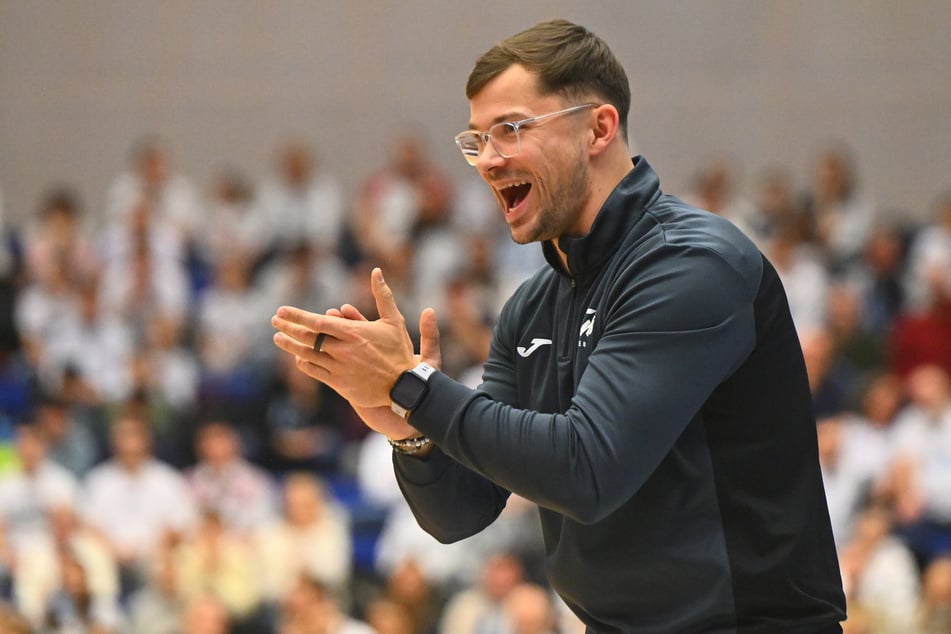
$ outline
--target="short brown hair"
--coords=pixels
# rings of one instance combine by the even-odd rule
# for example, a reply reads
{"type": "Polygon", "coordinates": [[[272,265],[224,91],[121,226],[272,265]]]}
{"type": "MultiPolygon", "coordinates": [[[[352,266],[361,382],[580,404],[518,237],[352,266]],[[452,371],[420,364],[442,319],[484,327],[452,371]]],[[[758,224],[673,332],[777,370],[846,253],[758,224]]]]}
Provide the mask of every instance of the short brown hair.
{"type": "Polygon", "coordinates": [[[538,75],[541,94],[554,94],[581,99],[593,94],[618,109],[622,132],[627,135],[627,120],[630,107],[630,87],[624,69],[603,40],[583,27],[560,19],[540,23],[508,38],[497,44],[479,58],[469,76],[466,87],[467,98],[471,99],[489,82],[515,63],[538,75]]]}

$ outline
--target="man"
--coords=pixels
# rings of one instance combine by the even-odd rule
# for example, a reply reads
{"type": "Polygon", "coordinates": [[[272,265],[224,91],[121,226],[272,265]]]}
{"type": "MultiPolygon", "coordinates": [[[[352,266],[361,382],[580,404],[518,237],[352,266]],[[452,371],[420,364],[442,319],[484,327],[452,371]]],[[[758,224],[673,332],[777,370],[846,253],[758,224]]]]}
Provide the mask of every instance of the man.
{"type": "Polygon", "coordinates": [[[277,489],[269,474],[250,462],[242,453],[241,440],[237,431],[226,417],[213,416],[202,424],[196,436],[195,445],[198,462],[184,473],[195,502],[201,510],[214,512],[228,529],[239,534],[246,534],[264,526],[277,517],[277,489]]]}
{"type": "Polygon", "coordinates": [[[442,542],[454,541],[478,532],[498,515],[511,491],[540,505],[550,583],[593,632],[672,632],[811,633],[840,632],[844,601],[817,458],[816,433],[804,363],[785,297],[774,269],[733,225],[660,192],[658,178],[643,157],[630,158],[624,134],[631,93],[623,69],[602,41],[578,25],[555,21],[538,25],[495,46],[478,61],[468,81],[472,130],[456,137],[461,150],[494,191],[516,242],[540,241],[550,266],[522,285],[501,311],[480,388],[472,390],[421,363],[439,364],[438,334],[433,310],[422,312],[420,357],[415,357],[403,320],[378,268],[371,277],[381,319],[368,322],[348,304],[323,316],[282,306],[273,320],[276,345],[296,356],[299,369],[336,389],[354,405],[368,425],[393,440],[395,469],[402,489],[420,524],[442,542]]]}
{"type": "Polygon", "coordinates": [[[112,457],[91,470],[84,481],[82,507],[87,524],[100,534],[119,562],[123,599],[145,582],[149,563],[168,545],[195,525],[197,510],[186,480],[180,473],[154,456],[152,449],[152,435],[148,420],[131,408],[117,414],[111,429],[112,457]]]}

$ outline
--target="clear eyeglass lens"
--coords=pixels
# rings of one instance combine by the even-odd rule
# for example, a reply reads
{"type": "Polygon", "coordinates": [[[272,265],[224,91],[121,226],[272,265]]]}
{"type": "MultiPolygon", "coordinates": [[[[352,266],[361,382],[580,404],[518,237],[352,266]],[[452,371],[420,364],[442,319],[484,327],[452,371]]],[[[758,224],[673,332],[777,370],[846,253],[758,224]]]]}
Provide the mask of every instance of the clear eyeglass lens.
{"type": "Polygon", "coordinates": [[[456,142],[462,153],[466,161],[472,165],[475,165],[482,148],[482,142],[480,136],[474,133],[461,133],[456,138],[456,142]]]}
{"type": "Polygon", "coordinates": [[[519,133],[517,126],[510,122],[503,122],[495,125],[489,129],[490,139],[496,149],[502,156],[507,158],[518,154],[520,147],[519,133]]]}

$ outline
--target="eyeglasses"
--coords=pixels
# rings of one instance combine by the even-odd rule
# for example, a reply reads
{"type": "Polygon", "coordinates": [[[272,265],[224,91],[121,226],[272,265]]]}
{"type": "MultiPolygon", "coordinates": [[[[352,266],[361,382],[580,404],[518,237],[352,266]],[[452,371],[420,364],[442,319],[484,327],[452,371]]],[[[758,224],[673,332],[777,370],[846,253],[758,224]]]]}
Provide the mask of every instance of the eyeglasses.
{"type": "Polygon", "coordinates": [[[475,166],[482,151],[489,142],[497,153],[504,158],[510,158],[518,154],[521,148],[520,137],[520,129],[525,126],[533,125],[547,119],[579,111],[584,108],[596,107],[600,104],[586,103],[550,113],[511,122],[503,122],[495,124],[485,132],[471,130],[465,131],[455,136],[455,142],[460,149],[466,161],[471,165],[475,166]]]}

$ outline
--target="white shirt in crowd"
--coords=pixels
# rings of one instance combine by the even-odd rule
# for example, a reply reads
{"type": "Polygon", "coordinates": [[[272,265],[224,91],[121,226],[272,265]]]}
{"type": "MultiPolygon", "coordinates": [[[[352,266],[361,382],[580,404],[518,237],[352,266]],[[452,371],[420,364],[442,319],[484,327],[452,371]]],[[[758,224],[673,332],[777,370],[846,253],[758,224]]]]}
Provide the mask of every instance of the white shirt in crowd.
{"type": "Polygon", "coordinates": [[[147,557],[152,554],[167,531],[184,531],[195,523],[196,509],[184,477],[170,466],[150,458],[134,471],[127,470],[114,461],[107,462],[90,470],[85,482],[82,510],[86,520],[101,531],[120,552],[132,553],[137,557],[147,557]]]}

